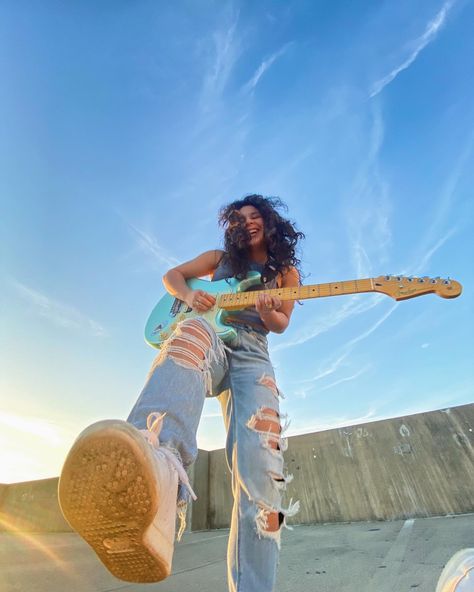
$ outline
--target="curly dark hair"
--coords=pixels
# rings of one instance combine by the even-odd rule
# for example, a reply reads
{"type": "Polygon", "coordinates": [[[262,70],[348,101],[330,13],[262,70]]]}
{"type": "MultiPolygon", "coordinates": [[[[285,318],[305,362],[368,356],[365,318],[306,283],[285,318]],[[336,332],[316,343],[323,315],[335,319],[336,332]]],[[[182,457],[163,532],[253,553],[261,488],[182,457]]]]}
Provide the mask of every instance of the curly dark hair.
{"type": "Polygon", "coordinates": [[[285,272],[293,265],[300,272],[300,260],[296,255],[296,247],[299,240],[304,238],[304,234],[296,229],[294,224],[280,215],[278,209],[288,210],[286,205],[279,197],[266,197],[256,194],[251,194],[222,207],[219,212],[219,225],[225,228],[224,239],[225,257],[231,267],[234,277],[240,280],[245,278],[250,268],[249,249],[250,234],[245,227],[244,220],[238,211],[245,206],[254,206],[262,216],[264,224],[264,232],[268,255],[262,275],[262,282],[266,283],[281,273],[285,272]]]}

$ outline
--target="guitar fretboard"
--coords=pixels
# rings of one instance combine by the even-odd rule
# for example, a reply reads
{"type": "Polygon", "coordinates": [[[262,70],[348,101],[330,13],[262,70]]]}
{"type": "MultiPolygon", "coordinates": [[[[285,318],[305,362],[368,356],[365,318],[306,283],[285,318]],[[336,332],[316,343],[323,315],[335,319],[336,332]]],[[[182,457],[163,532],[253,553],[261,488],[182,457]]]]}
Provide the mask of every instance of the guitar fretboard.
{"type": "Polygon", "coordinates": [[[361,279],[355,280],[327,283],[293,287],[277,288],[266,290],[258,290],[236,293],[226,293],[219,295],[217,303],[219,307],[227,310],[238,309],[244,307],[255,305],[258,295],[262,293],[277,297],[283,301],[325,297],[375,291],[373,279],[361,279]]]}

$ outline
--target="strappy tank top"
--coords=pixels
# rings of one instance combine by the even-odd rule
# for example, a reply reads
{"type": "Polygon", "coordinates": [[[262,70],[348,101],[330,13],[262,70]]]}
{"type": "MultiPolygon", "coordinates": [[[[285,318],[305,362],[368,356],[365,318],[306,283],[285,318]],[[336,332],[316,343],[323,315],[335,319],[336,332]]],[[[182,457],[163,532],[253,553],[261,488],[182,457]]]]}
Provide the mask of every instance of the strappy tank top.
{"type": "MultiPolygon", "coordinates": [[[[254,307],[250,307],[236,311],[231,311],[225,322],[232,324],[239,324],[246,325],[260,332],[267,334],[268,332],[260,316],[254,307]]],[[[232,271],[229,263],[224,255],[221,259],[213,275],[212,281],[216,281],[233,277],[232,271]]],[[[251,291],[266,289],[270,289],[278,287],[276,277],[268,282],[263,284],[254,286],[248,289],[251,291]]],[[[262,273],[264,268],[263,264],[252,262],[250,265],[250,270],[262,273]]]]}

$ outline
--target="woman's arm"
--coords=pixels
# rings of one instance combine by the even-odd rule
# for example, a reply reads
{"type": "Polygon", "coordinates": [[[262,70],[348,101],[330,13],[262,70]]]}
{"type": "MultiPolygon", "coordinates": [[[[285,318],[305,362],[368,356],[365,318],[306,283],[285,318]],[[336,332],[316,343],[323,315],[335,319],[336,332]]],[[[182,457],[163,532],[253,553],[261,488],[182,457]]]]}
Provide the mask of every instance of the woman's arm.
{"type": "Polygon", "coordinates": [[[210,274],[214,272],[223,254],[223,251],[217,250],[211,250],[203,253],[195,258],[171,269],[163,276],[163,282],[166,289],[170,294],[182,300],[192,308],[198,312],[204,312],[210,309],[215,303],[215,299],[212,295],[200,290],[193,290],[188,287],[186,283],[187,278],[200,277],[210,274]]]}
{"type": "MultiPolygon", "coordinates": [[[[289,323],[294,306],[294,301],[286,301],[282,302],[279,298],[262,293],[257,297],[256,308],[265,326],[270,332],[283,333],[287,327],[289,323]]],[[[300,285],[298,271],[293,267],[283,274],[281,281],[281,287],[295,287],[300,285]]]]}

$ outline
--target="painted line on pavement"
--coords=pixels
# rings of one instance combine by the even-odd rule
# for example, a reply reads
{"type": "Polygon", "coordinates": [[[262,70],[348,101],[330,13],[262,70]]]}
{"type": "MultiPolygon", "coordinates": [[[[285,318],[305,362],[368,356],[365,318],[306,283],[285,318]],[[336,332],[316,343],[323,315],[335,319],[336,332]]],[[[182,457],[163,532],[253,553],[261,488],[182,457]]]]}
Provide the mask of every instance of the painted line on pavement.
{"type": "Polygon", "coordinates": [[[389,551],[382,562],[387,567],[382,569],[377,568],[367,586],[366,592],[378,592],[385,589],[388,583],[394,591],[394,584],[399,573],[408,544],[410,537],[412,528],[415,521],[414,519],[409,519],[405,521],[389,551]]]}

